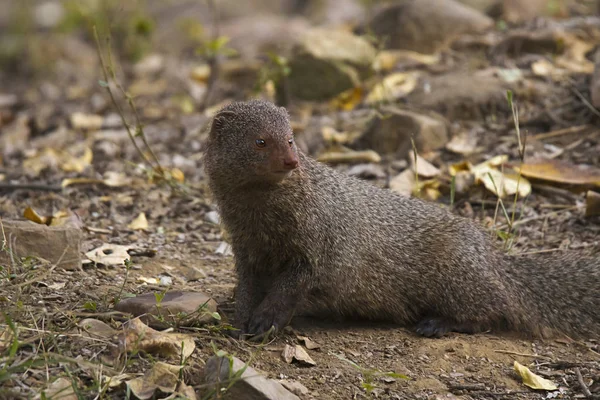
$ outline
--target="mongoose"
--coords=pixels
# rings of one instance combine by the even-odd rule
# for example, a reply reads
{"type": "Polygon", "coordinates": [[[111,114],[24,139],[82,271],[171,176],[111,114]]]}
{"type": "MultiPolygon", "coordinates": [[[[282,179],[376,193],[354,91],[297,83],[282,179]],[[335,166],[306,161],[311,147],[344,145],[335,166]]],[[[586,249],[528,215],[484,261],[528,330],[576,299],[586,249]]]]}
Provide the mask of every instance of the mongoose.
{"type": "Polygon", "coordinates": [[[394,322],[415,329],[421,335],[438,337],[450,331],[471,333],[491,330],[512,330],[542,337],[558,334],[596,337],[600,332],[600,257],[588,255],[574,259],[572,254],[511,256],[496,248],[488,233],[475,223],[433,203],[400,195],[362,180],[348,176],[310,158],[297,148],[286,110],[268,102],[254,100],[228,104],[215,115],[207,139],[204,160],[209,184],[231,242],[238,279],[235,295],[234,325],[247,335],[265,334],[272,326],[281,330],[295,314],[348,318],[363,318],[394,322]]]}

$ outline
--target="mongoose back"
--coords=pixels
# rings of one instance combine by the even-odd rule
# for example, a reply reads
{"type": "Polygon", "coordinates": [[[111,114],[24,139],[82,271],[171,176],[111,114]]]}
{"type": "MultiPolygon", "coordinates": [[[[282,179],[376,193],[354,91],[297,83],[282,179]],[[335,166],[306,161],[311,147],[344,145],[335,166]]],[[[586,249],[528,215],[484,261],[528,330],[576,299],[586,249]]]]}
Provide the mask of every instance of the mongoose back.
{"type": "Polygon", "coordinates": [[[509,256],[499,250],[482,227],[435,204],[399,195],[356,178],[350,177],[312,159],[297,149],[286,110],[264,101],[232,102],[217,113],[211,125],[204,160],[210,186],[232,245],[238,279],[235,295],[235,326],[248,335],[263,334],[273,326],[281,330],[295,314],[382,320],[414,327],[419,334],[439,337],[449,331],[471,333],[489,330],[510,330],[543,337],[559,334],[597,337],[600,333],[600,260],[599,256],[547,255],[509,256]]]}

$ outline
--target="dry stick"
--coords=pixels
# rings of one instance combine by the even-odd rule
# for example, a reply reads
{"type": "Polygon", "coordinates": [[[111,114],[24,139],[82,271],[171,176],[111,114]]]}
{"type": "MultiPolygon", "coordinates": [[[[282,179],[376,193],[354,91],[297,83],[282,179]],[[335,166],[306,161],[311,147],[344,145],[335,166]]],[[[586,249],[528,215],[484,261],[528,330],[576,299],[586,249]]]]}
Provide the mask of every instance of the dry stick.
{"type": "Polygon", "coordinates": [[[496,353],[500,353],[505,354],[514,355],[526,357],[537,358],[542,358],[548,360],[552,360],[552,358],[551,357],[533,354],[522,353],[505,350],[495,350],[496,353]]]}
{"type": "MultiPolygon", "coordinates": [[[[209,55],[208,62],[210,69],[210,71],[204,95],[200,105],[200,110],[205,110],[208,106],[211,95],[215,84],[219,76],[220,70],[219,71],[218,53],[209,55]]],[[[218,10],[215,0],[207,0],[208,5],[213,19],[213,40],[218,40],[220,34],[219,25],[218,10]]]]}
{"type": "Polygon", "coordinates": [[[62,186],[58,185],[52,185],[37,183],[0,183],[0,191],[5,190],[11,191],[23,189],[24,190],[52,191],[57,192],[62,191],[62,186]]]}
{"type": "MultiPolygon", "coordinates": [[[[152,164],[145,154],[140,148],[137,143],[133,134],[130,126],[125,119],[124,114],[121,108],[117,102],[111,89],[109,83],[109,77],[107,72],[107,68],[104,58],[102,54],[100,43],[97,31],[96,26],[93,27],[94,38],[96,42],[98,56],[100,61],[103,74],[106,85],[105,87],[110,97],[112,102],[121,118],[121,120],[127,132],[129,137],[137,151],[146,163],[152,168],[152,164]]],[[[111,74],[115,77],[114,72],[111,67],[111,74]]],[[[108,53],[110,56],[110,48],[108,53]]]]}
{"type": "Polygon", "coordinates": [[[535,135],[531,136],[532,139],[537,140],[542,140],[570,134],[578,133],[585,130],[593,127],[592,125],[586,124],[584,125],[580,125],[548,132],[535,135]]]}
{"type": "Polygon", "coordinates": [[[577,366],[575,369],[574,367],[575,373],[576,373],[578,382],[586,398],[593,398],[593,396],[583,379],[583,377],[579,368],[577,366]]]}

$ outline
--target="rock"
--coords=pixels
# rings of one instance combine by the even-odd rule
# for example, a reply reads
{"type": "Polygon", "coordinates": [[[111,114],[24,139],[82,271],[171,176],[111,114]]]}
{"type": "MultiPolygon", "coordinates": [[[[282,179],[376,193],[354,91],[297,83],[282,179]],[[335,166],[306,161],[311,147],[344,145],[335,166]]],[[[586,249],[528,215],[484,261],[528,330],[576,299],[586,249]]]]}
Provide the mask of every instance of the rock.
{"type": "MultiPolygon", "coordinates": [[[[222,399],[229,399],[268,400],[299,400],[299,397],[287,390],[283,385],[276,381],[265,377],[256,370],[248,366],[237,381],[228,389],[222,399]]],[[[228,357],[223,357],[213,356],[207,360],[204,372],[206,383],[214,385],[220,382],[224,382],[222,386],[229,386],[229,378],[247,365],[237,357],[232,357],[233,363],[231,371],[228,357]]]]}
{"type": "Polygon", "coordinates": [[[213,224],[218,225],[220,222],[220,216],[218,212],[216,211],[210,211],[205,214],[205,220],[213,224]]]}
{"type": "Polygon", "coordinates": [[[453,0],[408,0],[380,9],[367,24],[367,28],[378,37],[384,40],[386,48],[410,50],[422,53],[434,53],[446,47],[455,39],[462,34],[469,33],[479,33],[493,27],[493,20],[480,12],[453,0]]]}
{"type": "Polygon", "coordinates": [[[299,396],[303,395],[307,395],[309,393],[309,389],[297,381],[281,380],[280,382],[285,388],[289,390],[293,393],[299,396]]]}
{"type": "Polygon", "coordinates": [[[0,109],[5,108],[9,108],[13,107],[18,104],[18,99],[17,95],[13,94],[8,94],[0,93],[0,109]]]}
{"type": "Polygon", "coordinates": [[[293,346],[286,344],[281,354],[282,359],[289,364],[296,360],[300,365],[311,366],[315,366],[316,364],[314,360],[310,356],[302,346],[298,345],[293,346]]]}
{"type": "Polygon", "coordinates": [[[159,306],[157,308],[157,300],[153,292],[131,298],[124,299],[115,305],[115,310],[131,314],[136,317],[141,316],[141,320],[152,327],[158,328],[162,328],[170,324],[175,323],[184,326],[190,326],[208,323],[214,321],[212,314],[217,311],[217,303],[209,296],[203,293],[197,292],[192,292],[172,291],[165,294],[159,306]],[[165,322],[160,321],[152,316],[160,316],[165,322]],[[199,309],[204,306],[204,309],[199,309]]]}
{"type": "Polygon", "coordinates": [[[383,118],[376,114],[367,126],[364,134],[352,145],[373,150],[382,155],[400,155],[404,158],[412,148],[411,138],[414,134],[415,143],[419,152],[426,152],[443,147],[448,141],[448,132],[445,121],[407,110],[389,107],[382,110],[383,118]]]}
{"type": "Polygon", "coordinates": [[[534,19],[536,17],[546,14],[550,1],[548,0],[502,0],[502,16],[505,21],[512,23],[516,23],[523,22],[534,19]]]}
{"type": "Polygon", "coordinates": [[[595,67],[590,87],[590,93],[592,104],[596,109],[600,108],[600,48],[596,52],[594,62],[595,60],[595,67]]]}
{"type": "Polygon", "coordinates": [[[376,50],[367,40],[345,31],[317,28],[304,33],[294,47],[289,64],[290,72],[288,79],[290,93],[297,98],[305,100],[324,100],[329,99],[348,89],[358,86],[361,80],[369,76],[372,72],[371,65],[376,55],[376,50]]]}
{"type": "Polygon", "coordinates": [[[506,98],[506,91],[514,87],[498,77],[490,74],[486,70],[481,72],[469,74],[458,72],[429,78],[414,90],[407,98],[408,103],[425,109],[432,109],[444,114],[446,118],[452,119],[457,118],[467,119],[472,118],[482,118],[486,109],[491,109],[497,112],[503,111],[510,112],[506,98]]]}
{"type": "MultiPolygon", "coordinates": [[[[81,269],[81,248],[82,232],[78,227],[69,222],[61,226],[49,226],[28,221],[18,221],[2,220],[3,230],[14,258],[34,256],[48,261],[53,264],[58,264],[57,268],[68,270],[81,269]]],[[[0,263],[12,263],[9,252],[1,251],[0,256],[0,263]]]]}

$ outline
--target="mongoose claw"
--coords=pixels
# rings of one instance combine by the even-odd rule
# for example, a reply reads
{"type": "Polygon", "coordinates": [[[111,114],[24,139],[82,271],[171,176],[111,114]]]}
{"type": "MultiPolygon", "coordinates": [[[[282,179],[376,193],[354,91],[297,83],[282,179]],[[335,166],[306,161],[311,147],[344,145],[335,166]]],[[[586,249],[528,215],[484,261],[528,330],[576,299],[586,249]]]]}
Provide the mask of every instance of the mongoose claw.
{"type": "Polygon", "coordinates": [[[260,335],[272,330],[274,334],[275,334],[286,326],[290,318],[287,312],[277,305],[264,304],[256,310],[252,316],[248,325],[247,333],[254,335],[260,335]]]}

